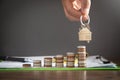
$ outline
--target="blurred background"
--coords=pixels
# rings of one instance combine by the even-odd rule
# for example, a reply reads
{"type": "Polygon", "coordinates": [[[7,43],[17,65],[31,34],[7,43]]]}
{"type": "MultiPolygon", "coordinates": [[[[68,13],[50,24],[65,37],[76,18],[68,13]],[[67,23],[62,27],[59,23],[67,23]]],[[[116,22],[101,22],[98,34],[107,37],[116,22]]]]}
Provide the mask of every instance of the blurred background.
{"type": "Polygon", "coordinates": [[[72,22],[68,20],[65,16],[63,9],[61,0],[0,0],[0,55],[3,56],[3,55],[10,56],[39,56],[63,54],[64,55],[68,52],[72,52],[77,53],[77,46],[81,45],[85,45],[87,48],[87,52],[91,55],[101,55],[113,61],[118,62],[120,61],[120,28],[120,0],[92,0],[92,4],[90,12],[91,23],[90,21],[91,30],[93,34],[93,39],[89,44],[85,42],[79,42],[78,39],[78,33],[80,25],[80,22],[72,22]]]}

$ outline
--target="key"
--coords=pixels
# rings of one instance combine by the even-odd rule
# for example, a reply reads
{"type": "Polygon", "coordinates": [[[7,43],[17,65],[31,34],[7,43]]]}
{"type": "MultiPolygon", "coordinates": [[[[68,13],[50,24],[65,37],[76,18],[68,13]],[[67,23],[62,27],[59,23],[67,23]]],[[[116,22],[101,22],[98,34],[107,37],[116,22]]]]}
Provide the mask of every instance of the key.
{"type": "Polygon", "coordinates": [[[89,23],[90,22],[86,23],[81,22],[81,28],[79,30],[79,34],[78,32],[79,37],[79,41],[87,41],[89,43],[92,39],[92,31],[91,33],[89,23]]]}

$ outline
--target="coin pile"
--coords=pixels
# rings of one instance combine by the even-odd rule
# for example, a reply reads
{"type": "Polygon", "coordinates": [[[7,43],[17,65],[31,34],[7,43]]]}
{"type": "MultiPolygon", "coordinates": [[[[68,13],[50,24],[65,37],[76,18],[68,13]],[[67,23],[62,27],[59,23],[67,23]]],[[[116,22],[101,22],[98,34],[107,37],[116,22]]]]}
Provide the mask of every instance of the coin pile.
{"type": "Polygon", "coordinates": [[[67,52],[67,67],[74,67],[75,58],[75,54],[72,52],[67,52]]]}
{"type": "Polygon", "coordinates": [[[52,58],[50,57],[45,57],[44,60],[44,67],[52,67],[52,58]]]}
{"type": "Polygon", "coordinates": [[[26,63],[22,65],[24,69],[25,68],[30,68],[31,66],[31,64],[28,64],[26,63]]]}
{"type": "Polygon", "coordinates": [[[56,61],[56,67],[63,67],[64,63],[63,62],[64,58],[63,55],[56,55],[55,59],[56,61]]]}
{"type": "Polygon", "coordinates": [[[86,46],[79,46],[77,47],[78,49],[78,67],[86,67],[86,46]]]}
{"type": "MultiPolygon", "coordinates": [[[[42,60],[33,60],[33,67],[38,67],[36,68],[41,67],[68,67],[73,68],[74,67],[78,67],[83,68],[81,67],[86,67],[86,59],[87,57],[86,46],[77,46],[77,54],[76,54],[73,52],[68,52],[67,51],[66,56],[61,55],[57,55],[53,57],[47,57],[49,56],[45,57],[44,58],[43,65],[41,64],[42,60]]],[[[31,67],[31,64],[23,64],[23,67],[31,67]]]]}
{"type": "Polygon", "coordinates": [[[33,63],[33,67],[41,67],[41,60],[34,60],[33,63]]]}

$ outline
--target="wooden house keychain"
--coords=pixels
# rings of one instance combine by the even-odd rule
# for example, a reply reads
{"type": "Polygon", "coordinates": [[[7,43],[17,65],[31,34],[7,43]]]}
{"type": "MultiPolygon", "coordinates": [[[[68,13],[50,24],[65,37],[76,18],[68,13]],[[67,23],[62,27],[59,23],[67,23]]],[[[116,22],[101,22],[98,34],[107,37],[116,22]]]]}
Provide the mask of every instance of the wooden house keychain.
{"type": "Polygon", "coordinates": [[[87,41],[89,43],[92,39],[92,32],[90,30],[90,25],[89,27],[90,20],[90,16],[87,21],[88,22],[84,22],[83,24],[82,17],[82,15],[80,18],[81,26],[78,33],[79,37],[79,41],[87,41]]]}

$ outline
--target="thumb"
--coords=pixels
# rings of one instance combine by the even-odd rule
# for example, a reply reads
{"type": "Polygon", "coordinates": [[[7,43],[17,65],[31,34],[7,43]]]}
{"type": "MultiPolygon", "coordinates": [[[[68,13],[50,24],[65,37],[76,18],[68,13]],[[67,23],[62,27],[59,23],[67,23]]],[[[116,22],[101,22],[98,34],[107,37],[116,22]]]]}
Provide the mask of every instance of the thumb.
{"type": "Polygon", "coordinates": [[[81,2],[81,13],[83,17],[83,20],[87,20],[88,18],[89,13],[91,4],[91,0],[80,0],[81,2]]]}

